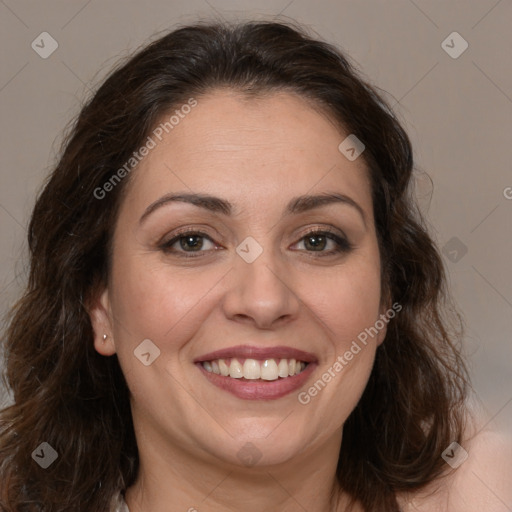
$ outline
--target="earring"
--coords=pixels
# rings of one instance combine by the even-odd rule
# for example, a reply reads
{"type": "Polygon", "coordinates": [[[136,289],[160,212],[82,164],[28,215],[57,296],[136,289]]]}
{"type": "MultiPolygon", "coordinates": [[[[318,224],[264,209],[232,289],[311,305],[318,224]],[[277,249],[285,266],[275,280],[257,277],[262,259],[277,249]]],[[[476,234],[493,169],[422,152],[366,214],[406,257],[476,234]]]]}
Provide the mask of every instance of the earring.
{"type": "Polygon", "coordinates": [[[109,337],[108,336],[107,334],[103,334],[103,341],[107,341],[105,340],[109,337]]]}

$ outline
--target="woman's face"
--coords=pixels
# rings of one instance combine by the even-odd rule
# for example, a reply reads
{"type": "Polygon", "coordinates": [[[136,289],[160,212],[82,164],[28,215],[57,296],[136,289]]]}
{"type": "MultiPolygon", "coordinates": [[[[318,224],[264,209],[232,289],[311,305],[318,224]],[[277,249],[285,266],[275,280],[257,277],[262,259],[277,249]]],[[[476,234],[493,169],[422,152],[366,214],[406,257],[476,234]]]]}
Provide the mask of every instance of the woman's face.
{"type": "Polygon", "coordinates": [[[161,129],[151,135],[155,145],[135,170],[120,209],[113,242],[113,265],[109,284],[92,313],[97,351],[107,356],[116,352],[132,396],[132,410],[139,441],[159,439],[163,450],[181,450],[194,457],[237,464],[282,462],[312,453],[328,441],[341,440],[341,427],[358,401],[368,380],[377,346],[384,338],[385,327],[365,337],[386,308],[381,304],[380,265],[368,173],[362,158],[349,161],[337,147],[347,136],[301,98],[284,92],[257,99],[245,99],[236,92],[216,91],[202,98],[167,132],[161,129]],[[171,196],[193,194],[215,198],[202,201],[171,200],[171,196]],[[309,362],[302,373],[295,373],[291,359],[309,362]],[[335,196],[342,199],[321,202],[307,197],[335,196]]]}

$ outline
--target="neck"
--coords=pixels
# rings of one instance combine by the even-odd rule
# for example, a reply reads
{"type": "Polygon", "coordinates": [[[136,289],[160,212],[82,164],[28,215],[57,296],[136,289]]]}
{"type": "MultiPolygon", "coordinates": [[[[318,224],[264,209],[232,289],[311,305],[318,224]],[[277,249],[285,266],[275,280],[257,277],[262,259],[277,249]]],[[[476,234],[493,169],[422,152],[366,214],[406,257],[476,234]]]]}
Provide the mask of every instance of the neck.
{"type": "Polygon", "coordinates": [[[341,440],[341,429],[321,444],[304,451],[291,460],[279,464],[249,467],[237,465],[203,454],[193,453],[182,445],[176,445],[154,432],[138,432],[137,437],[139,448],[139,471],[136,481],[126,492],[126,501],[131,512],[185,512],[205,512],[222,510],[228,512],[262,512],[295,512],[302,509],[311,512],[339,512],[345,509],[346,497],[342,496],[336,476],[336,468],[341,440]]]}

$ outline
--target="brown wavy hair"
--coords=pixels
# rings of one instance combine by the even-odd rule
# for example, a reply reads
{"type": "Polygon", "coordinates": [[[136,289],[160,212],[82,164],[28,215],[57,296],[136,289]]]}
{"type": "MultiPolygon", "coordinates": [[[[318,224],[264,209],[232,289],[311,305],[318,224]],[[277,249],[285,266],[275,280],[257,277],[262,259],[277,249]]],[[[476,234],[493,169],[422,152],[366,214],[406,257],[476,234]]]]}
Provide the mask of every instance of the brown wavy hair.
{"type": "Polygon", "coordinates": [[[116,356],[104,358],[93,349],[93,331],[86,304],[108,281],[111,262],[111,240],[120,203],[131,176],[125,178],[102,200],[93,194],[139,149],[162,115],[193,97],[197,98],[223,86],[250,96],[281,91],[296,93],[333,119],[344,133],[354,133],[366,146],[363,157],[371,177],[374,212],[382,265],[383,293],[403,308],[389,324],[385,341],[377,350],[374,367],[362,398],[346,422],[337,470],[341,487],[368,511],[398,512],[397,493],[419,489],[445,472],[441,452],[453,441],[462,439],[465,422],[465,401],[468,379],[460,348],[462,325],[447,292],[444,265],[411,194],[413,160],[410,140],[379,91],[369,83],[341,51],[292,22],[202,22],[177,29],[152,42],[114,70],[83,107],[64,142],[59,161],[36,200],[28,231],[30,270],[26,291],[12,310],[3,342],[5,350],[5,384],[12,390],[14,402],[0,412],[0,507],[7,512],[37,511],[54,512],[109,512],[113,496],[133,484],[138,470],[138,453],[131,415],[128,389],[116,356]],[[59,453],[56,461],[44,471],[30,456],[41,442],[47,442],[59,453]]]}

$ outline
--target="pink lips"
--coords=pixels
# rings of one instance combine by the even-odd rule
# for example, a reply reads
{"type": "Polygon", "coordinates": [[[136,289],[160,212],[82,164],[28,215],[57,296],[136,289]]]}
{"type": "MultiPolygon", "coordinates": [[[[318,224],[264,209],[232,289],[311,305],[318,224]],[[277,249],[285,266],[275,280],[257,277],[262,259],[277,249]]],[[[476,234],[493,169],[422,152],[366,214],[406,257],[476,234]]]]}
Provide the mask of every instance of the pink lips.
{"type": "Polygon", "coordinates": [[[249,358],[261,360],[274,358],[275,359],[295,359],[309,363],[317,361],[316,357],[311,353],[303,351],[290,347],[283,346],[269,347],[260,347],[244,345],[240,345],[211,352],[194,359],[195,363],[199,362],[210,361],[218,359],[226,359],[230,358],[245,359],[249,358]]]}
{"type": "Polygon", "coordinates": [[[206,378],[214,385],[242,399],[251,400],[271,400],[280,398],[301,388],[314,371],[317,365],[317,359],[313,354],[289,347],[281,346],[266,348],[243,345],[215,351],[196,358],[194,362],[206,378]],[[300,373],[296,375],[271,381],[237,379],[216,374],[208,371],[202,366],[201,362],[230,358],[236,358],[241,361],[250,358],[261,360],[273,358],[277,359],[294,359],[308,363],[307,367],[300,373]]]}

